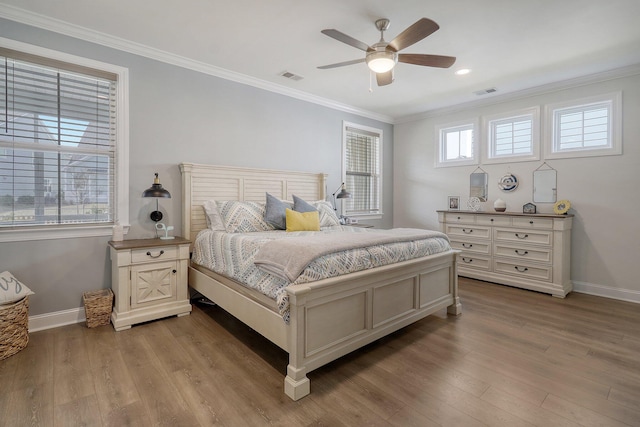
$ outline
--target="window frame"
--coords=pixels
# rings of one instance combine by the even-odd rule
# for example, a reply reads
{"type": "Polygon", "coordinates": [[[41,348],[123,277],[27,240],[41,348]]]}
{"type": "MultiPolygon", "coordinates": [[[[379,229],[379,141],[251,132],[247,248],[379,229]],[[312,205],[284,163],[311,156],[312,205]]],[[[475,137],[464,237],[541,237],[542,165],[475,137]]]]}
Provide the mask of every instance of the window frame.
{"type": "Polygon", "coordinates": [[[480,143],[479,136],[479,119],[475,118],[476,119],[470,119],[452,122],[444,124],[437,124],[435,127],[435,146],[436,150],[435,163],[436,168],[474,165],[478,165],[480,157],[479,152],[480,143]],[[471,127],[472,133],[472,148],[473,156],[468,159],[455,159],[447,160],[443,158],[446,151],[444,145],[443,132],[449,130],[462,129],[467,127],[471,127]]]}
{"type": "Polygon", "coordinates": [[[0,227],[0,242],[8,242],[104,236],[111,236],[113,226],[116,221],[122,225],[126,233],[130,227],[129,220],[129,199],[128,195],[129,173],[129,77],[127,68],[69,54],[0,37],[0,46],[13,50],[58,61],[105,71],[117,75],[116,94],[116,148],[115,160],[116,164],[114,170],[115,177],[114,214],[114,222],[95,224],[68,225],[62,224],[46,226],[24,226],[0,227]]]}
{"type": "Polygon", "coordinates": [[[618,155],[622,155],[622,91],[593,96],[545,105],[545,142],[544,153],[545,159],[552,159],[573,158],[618,155]],[[556,112],[561,110],[580,109],[584,112],[591,106],[609,104],[609,145],[605,147],[584,148],[557,150],[557,131],[558,133],[556,112]]]}
{"type": "Polygon", "coordinates": [[[527,108],[496,114],[483,117],[483,133],[486,137],[486,143],[483,149],[482,164],[493,164],[535,161],[540,160],[540,106],[527,108]],[[513,122],[521,118],[531,118],[531,153],[519,154],[499,155],[495,154],[495,147],[494,128],[493,123],[509,121],[513,122]]]}
{"type": "MultiPolygon", "coordinates": [[[[377,212],[359,213],[348,213],[345,207],[346,203],[342,202],[340,208],[340,214],[351,218],[366,219],[382,219],[384,214],[383,209],[383,146],[384,142],[383,130],[351,122],[343,121],[342,134],[342,182],[347,182],[347,136],[348,128],[351,128],[378,135],[378,168],[379,172],[377,177],[378,179],[378,192],[379,208],[377,212]]],[[[346,191],[353,192],[348,186],[346,191]]]]}

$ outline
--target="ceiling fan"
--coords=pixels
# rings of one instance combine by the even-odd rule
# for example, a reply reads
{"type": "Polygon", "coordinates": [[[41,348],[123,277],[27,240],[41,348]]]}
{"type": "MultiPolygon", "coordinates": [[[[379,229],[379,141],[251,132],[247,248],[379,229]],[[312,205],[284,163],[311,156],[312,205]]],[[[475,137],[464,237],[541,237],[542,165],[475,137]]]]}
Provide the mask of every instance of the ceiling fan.
{"type": "Polygon", "coordinates": [[[408,47],[425,38],[439,29],[439,25],[428,18],[422,18],[406,29],[390,42],[384,41],[384,33],[389,27],[390,23],[389,19],[379,19],[374,23],[381,34],[380,41],[370,46],[335,29],[325,29],[320,32],[330,37],[366,52],[364,58],[317,67],[321,69],[330,69],[365,62],[370,69],[376,73],[377,85],[382,86],[390,84],[394,81],[393,71],[397,62],[433,67],[448,68],[455,62],[456,58],[448,56],[421,54],[409,54],[397,53],[401,50],[408,47]]]}

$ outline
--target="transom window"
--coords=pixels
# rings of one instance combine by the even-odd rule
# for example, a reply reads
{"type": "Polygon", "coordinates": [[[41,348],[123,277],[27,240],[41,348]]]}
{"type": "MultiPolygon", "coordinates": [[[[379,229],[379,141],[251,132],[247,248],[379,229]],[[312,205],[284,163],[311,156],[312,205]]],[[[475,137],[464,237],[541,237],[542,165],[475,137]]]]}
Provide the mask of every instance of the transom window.
{"type": "Polygon", "coordinates": [[[477,132],[477,121],[468,122],[436,126],[436,136],[437,146],[436,167],[469,165],[478,163],[475,136],[477,132]]]}
{"type": "Polygon", "coordinates": [[[486,123],[486,131],[488,136],[487,153],[485,163],[494,163],[520,161],[527,161],[539,159],[539,111],[538,107],[506,115],[498,115],[487,118],[486,123]]]}

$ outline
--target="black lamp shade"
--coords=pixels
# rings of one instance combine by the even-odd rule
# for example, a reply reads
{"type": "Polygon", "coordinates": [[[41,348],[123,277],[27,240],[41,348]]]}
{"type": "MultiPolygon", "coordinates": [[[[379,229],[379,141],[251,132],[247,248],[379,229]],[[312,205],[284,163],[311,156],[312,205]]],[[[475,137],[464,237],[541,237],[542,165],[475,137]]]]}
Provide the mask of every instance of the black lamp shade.
{"type": "Polygon", "coordinates": [[[155,177],[154,182],[151,187],[147,189],[143,192],[142,197],[168,198],[172,198],[170,194],[167,190],[163,188],[159,181],[158,173],[155,173],[155,177]]]}
{"type": "Polygon", "coordinates": [[[346,198],[352,198],[352,194],[346,191],[347,190],[343,187],[341,190],[335,197],[339,199],[346,198]]]}

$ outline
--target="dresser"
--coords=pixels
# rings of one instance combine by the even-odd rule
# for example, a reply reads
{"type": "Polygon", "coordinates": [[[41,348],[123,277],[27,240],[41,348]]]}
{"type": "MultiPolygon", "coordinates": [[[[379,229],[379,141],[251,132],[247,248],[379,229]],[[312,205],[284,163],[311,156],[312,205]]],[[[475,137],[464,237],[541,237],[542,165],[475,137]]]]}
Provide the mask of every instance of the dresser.
{"type": "Polygon", "coordinates": [[[128,329],[131,325],[174,315],[182,316],[190,313],[192,308],[189,302],[187,275],[190,241],[177,237],[171,240],[153,239],[140,239],[109,242],[112,265],[112,289],[115,295],[115,303],[111,318],[112,323],[116,331],[128,329]]]}
{"type": "Polygon", "coordinates": [[[458,275],[462,276],[547,293],[559,297],[565,297],[572,289],[570,270],[572,215],[534,214],[458,211],[437,211],[441,230],[449,236],[453,248],[459,250],[458,261],[458,275]]]}

